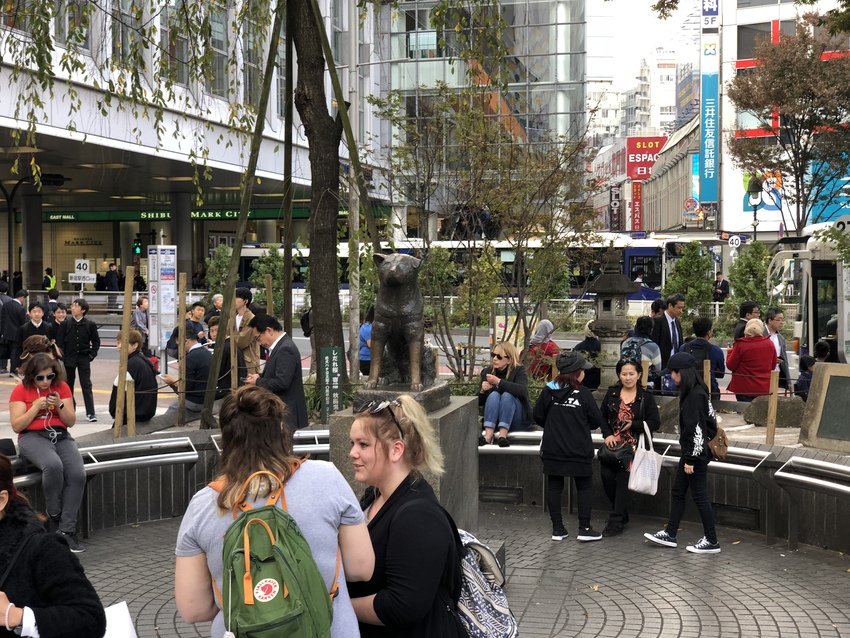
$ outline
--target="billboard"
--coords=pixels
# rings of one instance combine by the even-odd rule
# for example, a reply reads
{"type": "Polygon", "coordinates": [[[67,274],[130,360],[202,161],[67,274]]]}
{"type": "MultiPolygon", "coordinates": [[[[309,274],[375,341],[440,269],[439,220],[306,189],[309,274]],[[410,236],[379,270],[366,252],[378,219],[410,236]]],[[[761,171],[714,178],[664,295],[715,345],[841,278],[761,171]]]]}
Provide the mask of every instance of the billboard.
{"type": "Polygon", "coordinates": [[[636,231],[643,230],[642,209],[642,182],[634,182],[632,185],[632,230],[636,231]]]}
{"type": "Polygon", "coordinates": [[[659,153],[663,147],[667,139],[664,135],[659,137],[631,137],[627,138],[626,150],[627,154],[627,162],[626,169],[627,177],[634,180],[645,180],[650,178],[652,167],[657,160],[659,153]]]}
{"type": "Polygon", "coordinates": [[[610,187],[609,195],[610,225],[610,231],[618,231],[622,229],[621,200],[621,185],[614,185],[610,187]]]}

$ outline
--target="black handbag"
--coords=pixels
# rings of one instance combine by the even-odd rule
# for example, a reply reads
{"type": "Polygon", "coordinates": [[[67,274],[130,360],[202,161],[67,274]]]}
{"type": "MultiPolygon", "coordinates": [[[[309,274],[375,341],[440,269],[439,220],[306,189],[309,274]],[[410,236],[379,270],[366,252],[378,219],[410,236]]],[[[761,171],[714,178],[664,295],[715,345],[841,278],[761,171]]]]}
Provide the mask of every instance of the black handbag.
{"type": "MultiPolygon", "coordinates": [[[[597,457],[600,463],[619,470],[629,471],[635,454],[635,444],[627,444],[622,440],[618,440],[619,446],[613,449],[608,448],[604,443],[597,453],[597,457]]],[[[643,423],[644,411],[644,398],[639,402],[638,419],[633,419],[633,423],[643,423]]]]}

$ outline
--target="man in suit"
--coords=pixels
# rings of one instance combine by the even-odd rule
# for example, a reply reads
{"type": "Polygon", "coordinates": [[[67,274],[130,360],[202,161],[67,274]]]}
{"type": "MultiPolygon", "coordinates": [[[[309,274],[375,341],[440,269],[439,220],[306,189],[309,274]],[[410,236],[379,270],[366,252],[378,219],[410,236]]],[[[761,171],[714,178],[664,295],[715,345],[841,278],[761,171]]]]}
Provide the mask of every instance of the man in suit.
{"type": "Polygon", "coordinates": [[[98,354],[100,346],[100,340],[97,325],[86,317],[89,310],[89,305],[85,298],[80,298],[73,301],[71,305],[71,318],[65,320],[59,326],[56,341],[63,352],[68,384],[73,397],[78,372],[86,410],[87,420],[92,423],[97,421],[94,404],[91,377],[91,364],[98,354]]]}
{"type": "MultiPolygon", "coordinates": [[[[11,353],[11,345],[2,338],[2,306],[13,301],[8,294],[9,289],[8,284],[5,280],[0,280],[0,373],[7,373],[8,360],[11,353]]],[[[4,271],[7,278],[8,272],[4,271]]]]}
{"type": "Polygon", "coordinates": [[[20,356],[23,352],[23,345],[27,338],[31,336],[40,335],[45,336],[49,339],[55,339],[56,328],[51,324],[44,320],[44,310],[41,304],[37,302],[31,302],[28,307],[29,316],[29,320],[19,327],[16,340],[15,349],[18,354],[18,359],[20,362],[20,356]]]}
{"type": "MultiPolygon", "coordinates": [[[[203,408],[212,359],[212,353],[199,342],[196,334],[192,331],[187,331],[185,336],[184,345],[186,352],[186,382],[185,386],[186,398],[185,405],[187,410],[194,412],[200,412],[203,408]]],[[[178,379],[166,374],[162,378],[176,393],[178,390],[178,379]]],[[[168,408],[166,414],[177,412],[179,405],[179,399],[176,399],[168,408]]]]}
{"type": "Polygon", "coordinates": [[[749,320],[755,318],[760,318],[760,309],[757,303],[749,300],[743,302],[739,308],[739,322],[736,324],[734,332],[734,339],[743,338],[746,325],[749,320]]]}
{"type": "Polygon", "coordinates": [[[721,272],[717,272],[713,292],[713,301],[719,303],[723,303],[729,295],[729,282],[723,279],[723,275],[721,272]]]}
{"type": "Polygon", "coordinates": [[[684,341],[681,324],[679,319],[685,307],[685,297],[680,293],[675,293],[666,299],[666,310],[655,318],[651,338],[660,348],[662,361],[661,368],[665,369],[670,356],[678,351],[684,341]]]}
{"type": "Polygon", "coordinates": [[[308,425],[306,400],[302,379],[300,354],[291,337],[285,333],[277,319],[270,315],[260,315],[254,317],[249,324],[257,341],[270,352],[264,368],[261,374],[249,374],[246,380],[246,384],[259,386],[267,389],[277,395],[287,406],[290,416],[288,426],[293,429],[301,429],[308,425]]]}
{"type": "Polygon", "coordinates": [[[785,324],[784,311],[779,308],[769,308],[766,313],[766,320],[765,324],[768,330],[771,341],[773,343],[777,353],[778,361],[776,369],[780,371],[779,386],[787,389],[789,386],[789,370],[787,361],[788,357],[786,349],[786,341],[781,332],[785,324]]]}
{"type": "Polygon", "coordinates": [[[29,293],[25,290],[18,290],[14,299],[4,304],[0,310],[0,327],[2,327],[2,340],[9,353],[9,376],[15,377],[20,363],[20,350],[18,340],[18,333],[20,329],[27,321],[27,313],[25,305],[29,293]]]}

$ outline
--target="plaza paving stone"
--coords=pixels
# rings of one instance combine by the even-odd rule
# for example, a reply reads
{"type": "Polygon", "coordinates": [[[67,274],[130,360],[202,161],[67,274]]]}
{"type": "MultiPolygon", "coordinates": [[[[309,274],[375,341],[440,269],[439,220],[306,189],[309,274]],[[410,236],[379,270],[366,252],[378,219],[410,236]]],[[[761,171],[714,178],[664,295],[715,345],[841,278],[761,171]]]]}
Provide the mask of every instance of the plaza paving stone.
{"type": "MultiPolygon", "coordinates": [[[[577,543],[575,515],[566,517],[570,538],[560,542],[552,541],[549,519],[540,508],[481,504],[479,538],[490,541],[503,540],[506,544],[509,601],[520,622],[520,634],[523,638],[578,637],[688,637],[701,638],[850,637],[850,557],[808,546],[790,553],[781,542],[767,547],[760,535],[727,528],[717,528],[722,552],[716,555],[693,555],[683,548],[701,537],[701,526],[686,522],[679,533],[679,549],[656,547],[643,539],[643,532],[660,530],[663,521],[633,515],[624,535],[589,543],[577,543]]],[[[180,518],[96,532],[86,542],[88,551],[79,556],[105,605],[126,599],[136,620],[139,638],[209,636],[209,624],[187,626],[177,614],[173,593],[174,545],[180,518]]],[[[596,512],[593,525],[602,529],[604,513],[596,512]]]]}

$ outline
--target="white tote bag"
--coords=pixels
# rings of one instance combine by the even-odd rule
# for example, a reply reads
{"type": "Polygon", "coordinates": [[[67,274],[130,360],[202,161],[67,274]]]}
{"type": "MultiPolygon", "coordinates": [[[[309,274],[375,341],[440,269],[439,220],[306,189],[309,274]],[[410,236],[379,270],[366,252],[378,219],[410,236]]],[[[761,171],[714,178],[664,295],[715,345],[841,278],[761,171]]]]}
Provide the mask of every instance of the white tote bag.
{"type": "Polygon", "coordinates": [[[655,452],[650,430],[644,421],[644,434],[639,437],[631,467],[628,486],[630,490],[641,494],[656,495],[657,487],[664,455],[655,452]]]}
{"type": "Polygon", "coordinates": [[[107,624],[106,631],[103,638],[137,638],[132,616],[130,612],[126,600],[105,608],[107,624]]]}

